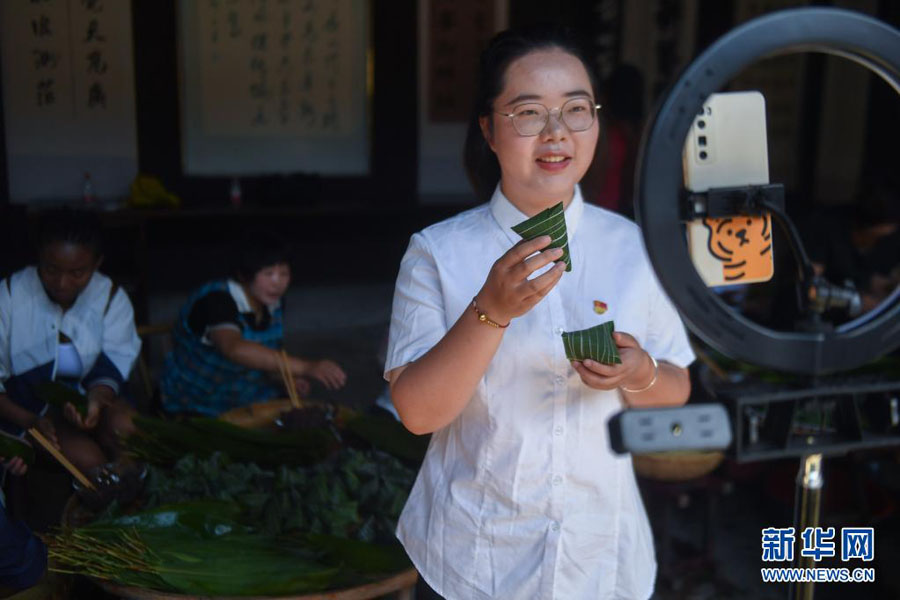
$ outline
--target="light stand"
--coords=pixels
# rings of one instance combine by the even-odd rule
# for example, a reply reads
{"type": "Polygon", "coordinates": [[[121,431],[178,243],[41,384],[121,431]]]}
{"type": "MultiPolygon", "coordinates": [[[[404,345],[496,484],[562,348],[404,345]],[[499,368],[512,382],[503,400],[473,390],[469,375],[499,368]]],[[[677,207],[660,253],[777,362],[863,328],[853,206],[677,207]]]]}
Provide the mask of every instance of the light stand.
{"type": "MultiPolygon", "coordinates": [[[[637,212],[649,256],[660,282],[694,334],[725,355],[773,369],[816,377],[860,367],[900,346],[900,288],[871,312],[834,328],[827,325],[820,316],[832,306],[852,308],[852,294],[814,277],[796,232],[777,200],[778,186],[750,189],[712,190],[706,196],[706,212],[731,203],[732,214],[768,211],[787,233],[798,268],[799,296],[813,326],[804,331],[785,332],[766,329],[734,311],[706,287],[690,260],[681,228],[685,213],[699,206],[695,196],[686,205],[682,196],[682,148],[694,118],[706,99],[746,67],[760,59],[791,52],[818,51],[851,59],[877,74],[900,93],[900,33],[884,23],[858,13],[838,9],[808,8],[781,11],[750,21],[720,38],[686,68],[659,107],[644,133],[636,172],[637,212]]],[[[893,423],[886,429],[864,423],[861,413],[874,403],[876,411],[897,404],[900,381],[812,380],[810,385],[797,389],[734,390],[730,396],[735,444],[733,450],[739,461],[801,455],[794,523],[801,530],[819,525],[823,456],[865,447],[900,444],[900,424],[893,423]],[[791,431],[794,418],[804,405],[833,401],[837,428],[800,439],[791,431]],[[772,419],[766,418],[769,431],[760,431],[759,405],[772,412],[772,419]]],[[[624,451],[723,448],[722,439],[731,439],[731,430],[720,436],[720,445],[684,426],[687,410],[709,414],[705,422],[712,422],[722,406],[704,406],[624,412],[610,422],[610,435],[616,449],[624,451]]],[[[793,587],[791,599],[813,600],[812,582],[793,587]]]]}

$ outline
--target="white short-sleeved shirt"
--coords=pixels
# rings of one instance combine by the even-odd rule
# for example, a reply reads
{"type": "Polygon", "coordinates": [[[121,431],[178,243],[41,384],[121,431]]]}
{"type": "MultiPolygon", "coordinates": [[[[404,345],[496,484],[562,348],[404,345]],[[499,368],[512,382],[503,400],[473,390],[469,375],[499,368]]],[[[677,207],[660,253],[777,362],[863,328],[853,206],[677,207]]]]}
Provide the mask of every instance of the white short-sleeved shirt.
{"type": "MultiPolygon", "coordinates": [[[[467,407],[451,424],[434,433],[423,464],[399,522],[397,534],[420,573],[437,592],[448,599],[557,599],[648,598],[653,592],[656,568],[652,536],[628,456],[613,455],[608,442],[607,420],[622,408],[619,391],[598,391],[585,386],[565,356],[561,333],[586,328],[613,319],[617,330],[631,333],[652,356],[684,368],[694,360],[683,324],[652,273],[637,226],[625,218],[584,203],[578,187],[565,213],[573,271],[564,273],[556,287],[528,313],[513,320],[467,407]],[[604,315],[594,311],[594,300],[608,304],[604,315]]],[[[494,261],[521,239],[510,227],[528,218],[503,196],[498,187],[491,202],[414,233],[400,268],[394,298],[385,374],[422,356],[438,342],[467,309],[484,282],[494,261]]]]}
{"type": "Polygon", "coordinates": [[[82,383],[91,385],[104,384],[119,393],[119,381],[127,378],[141,348],[141,342],[135,329],[133,308],[125,291],[120,288],[114,290],[112,281],[101,273],[95,272],[72,306],[65,312],[46,295],[36,268],[31,266],[12,274],[8,280],[0,281],[0,393],[5,392],[4,382],[10,377],[22,374],[43,364],[54,362],[53,378],[59,375],[86,377],[94,367],[99,356],[103,354],[118,372],[118,377],[98,377],[82,383]],[[59,332],[65,333],[72,340],[70,349],[63,349],[69,356],[60,360],[59,332]],[[78,360],[82,371],[67,372],[78,360]],[[61,362],[66,364],[66,372],[58,373],[61,362]]]}

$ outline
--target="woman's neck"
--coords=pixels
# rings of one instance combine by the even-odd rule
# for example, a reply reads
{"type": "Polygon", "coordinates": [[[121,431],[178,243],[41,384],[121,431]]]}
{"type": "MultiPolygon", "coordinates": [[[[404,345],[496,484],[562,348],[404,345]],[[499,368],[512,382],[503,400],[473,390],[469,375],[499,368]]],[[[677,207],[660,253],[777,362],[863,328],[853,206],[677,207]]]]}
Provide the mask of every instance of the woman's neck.
{"type": "Polygon", "coordinates": [[[254,313],[258,321],[262,318],[265,307],[262,302],[261,302],[253,296],[248,288],[244,283],[240,283],[242,289],[247,299],[251,309],[254,313]]]}
{"type": "Polygon", "coordinates": [[[501,193],[519,210],[528,217],[532,217],[540,212],[561,202],[563,203],[564,209],[568,207],[574,197],[574,189],[556,195],[550,194],[538,194],[526,189],[518,189],[513,186],[508,186],[501,180],[500,185],[501,193]]]}

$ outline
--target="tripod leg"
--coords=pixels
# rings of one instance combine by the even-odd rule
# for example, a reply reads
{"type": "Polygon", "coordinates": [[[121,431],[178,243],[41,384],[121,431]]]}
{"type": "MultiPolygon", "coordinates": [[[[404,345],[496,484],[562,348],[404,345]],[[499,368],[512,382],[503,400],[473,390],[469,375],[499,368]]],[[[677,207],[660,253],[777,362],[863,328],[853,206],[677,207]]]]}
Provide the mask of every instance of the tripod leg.
{"type": "MultiPolygon", "coordinates": [[[[798,539],[807,527],[818,527],[821,503],[821,492],[824,482],[822,471],[822,454],[812,454],[804,457],[801,462],[796,482],[795,519],[795,533],[798,539]]],[[[792,583],[788,596],[794,600],[813,600],[814,588],[814,583],[810,582],[792,583]]],[[[797,556],[795,563],[799,568],[810,568],[814,566],[814,560],[810,557],[797,556]]]]}

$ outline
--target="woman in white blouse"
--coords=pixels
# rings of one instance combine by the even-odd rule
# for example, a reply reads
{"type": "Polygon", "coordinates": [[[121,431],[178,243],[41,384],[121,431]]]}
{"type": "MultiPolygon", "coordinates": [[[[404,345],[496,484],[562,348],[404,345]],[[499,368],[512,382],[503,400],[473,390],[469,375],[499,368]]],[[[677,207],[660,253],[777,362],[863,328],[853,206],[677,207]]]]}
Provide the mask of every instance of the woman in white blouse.
{"type": "Polygon", "coordinates": [[[656,572],[652,537],[628,456],[614,456],[608,445],[607,420],[625,406],[680,405],[691,392],[686,368],[694,358],[679,317],[655,279],[634,223],[584,202],[577,184],[592,161],[600,129],[595,109],[596,85],[587,60],[568,30],[540,27],[500,34],[483,53],[476,110],[467,136],[466,165],[477,193],[489,202],[415,234],[403,259],[396,286],[385,375],[401,420],[413,433],[433,433],[430,447],[399,523],[398,536],[430,589],[421,590],[424,597],[530,599],[648,598],[652,593],[656,572]],[[614,318],[621,365],[567,361],[560,333],[590,327],[614,318]],[[510,227],[562,201],[564,205],[572,270],[565,273],[560,250],[546,249],[550,237],[524,242],[510,227]]]}
{"type": "Polygon", "coordinates": [[[141,346],[134,324],[133,309],[126,293],[97,270],[102,261],[99,222],[95,214],[66,209],[47,212],[41,219],[38,247],[38,264],[21,270],[0,282],[0,428],[17,436],[34,426],[58,446],[81,471],[105,463],[116,454],[118,436],[132,431],[131,415],[135,411],[119,396],[141,346]],[[87,409],[82,416],[70,402],[61,412],[54,411],[38,398],[34,386],[45,381],[61,382],[87,395],[87,409]]]}

